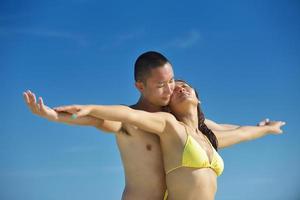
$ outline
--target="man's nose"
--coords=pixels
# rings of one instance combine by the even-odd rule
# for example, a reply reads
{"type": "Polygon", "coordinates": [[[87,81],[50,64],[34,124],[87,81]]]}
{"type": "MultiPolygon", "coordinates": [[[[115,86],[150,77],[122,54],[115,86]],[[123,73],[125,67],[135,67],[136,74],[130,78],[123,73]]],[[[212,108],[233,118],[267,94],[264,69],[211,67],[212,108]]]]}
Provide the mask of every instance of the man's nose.
{"type": "Polygon", "coordinates": [[[166,93],[171,94],[172,94],[173,90],[172,86],[168,84],[166,86],[166,90],[165,88],[166,93]]]}

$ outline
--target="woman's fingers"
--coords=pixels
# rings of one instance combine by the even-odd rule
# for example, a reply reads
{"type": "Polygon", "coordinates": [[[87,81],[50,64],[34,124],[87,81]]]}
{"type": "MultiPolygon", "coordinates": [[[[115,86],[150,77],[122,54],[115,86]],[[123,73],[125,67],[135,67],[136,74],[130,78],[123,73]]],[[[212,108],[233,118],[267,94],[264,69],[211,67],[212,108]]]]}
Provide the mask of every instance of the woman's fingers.
{"type": "Polygon", "coordinates": [[[76,113],[77,117],[81,117],[87,115],[87,111],[83,109],[81,110],[80,111],[76,113]]]}
{"type": "Polygon", "coordinates": [[[74,114],[70,117],[73,119],[77,119],[75,118],[82,117],[88,115],[89,111],[88,109],[82,109],[77,112],[73,113],[74,114]]]}
{"type": "Polygon", "coordinates": [[[80,110],[77,106],[61,106],[53,108],[55,111],[60,112],[66,112],[74,114],[75,113],[80,110]]]}
{"type": "Polygon", "coordinates": [[[65,111],[69,110],[69,107],[67,106],[61,106],[57,107],[52,108],[57,111],[65,111]]]}

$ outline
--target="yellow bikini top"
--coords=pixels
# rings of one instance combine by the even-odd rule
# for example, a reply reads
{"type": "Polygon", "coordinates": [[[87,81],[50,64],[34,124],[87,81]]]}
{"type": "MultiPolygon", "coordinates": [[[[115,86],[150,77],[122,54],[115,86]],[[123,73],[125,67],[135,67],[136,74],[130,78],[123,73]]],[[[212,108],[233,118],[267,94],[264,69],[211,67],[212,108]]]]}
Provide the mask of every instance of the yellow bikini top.
{"type": "Polygon", "coordinates": [[[208,157],[206,153],[202,147],[200,145],[193,137],[188,134],[187,129],[185,123],[184,125],[187,136],[187,139],[184,148],[183,152],[182,157],[181,165],[176,167],[172,168],[166,172],[167,174],[177,169],[182,167],[203,168],[210,168],[214,170],[218,177],[219,176],[221,175],[224,169],[224,164],[223,160],[211,144],[209,140],[204,136],[207,140],[211,146],[213,150],[213,154],[211,162],[211,164],[208,157]]]}

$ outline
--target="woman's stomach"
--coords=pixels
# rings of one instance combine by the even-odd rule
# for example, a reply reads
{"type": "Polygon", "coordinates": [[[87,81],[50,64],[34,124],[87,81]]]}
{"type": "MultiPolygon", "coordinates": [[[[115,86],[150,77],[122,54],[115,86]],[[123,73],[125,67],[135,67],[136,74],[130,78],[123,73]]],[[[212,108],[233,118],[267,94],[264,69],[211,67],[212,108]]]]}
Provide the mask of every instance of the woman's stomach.
{"type": "Polygon", "coordinates": [[[215,194],[217,190],[217,176],[215,172],[210,168],[194,168],[182,167],[175,170],[168,174],[166,178],[167,182],[168,194],[168,200],[214,200],[215,194]]]}

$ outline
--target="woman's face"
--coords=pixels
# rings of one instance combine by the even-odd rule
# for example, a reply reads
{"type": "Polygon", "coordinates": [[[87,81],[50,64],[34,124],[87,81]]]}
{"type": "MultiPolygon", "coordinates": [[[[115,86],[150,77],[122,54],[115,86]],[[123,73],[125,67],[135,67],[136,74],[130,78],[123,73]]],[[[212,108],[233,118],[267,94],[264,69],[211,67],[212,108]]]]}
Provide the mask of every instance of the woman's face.
{"type": "Polygon", "coordinates": [[[196,96],[195,90],[186,83],[178,81],[176,81],[174,90],[170,100],[169,107],[173,113],[174,112],[178,111],[182,108],[184,108],[187,106],[185,105],[193,104],[197,106],[198,104],[198,99],[196,96]]]}

